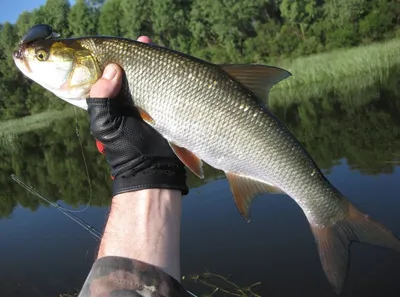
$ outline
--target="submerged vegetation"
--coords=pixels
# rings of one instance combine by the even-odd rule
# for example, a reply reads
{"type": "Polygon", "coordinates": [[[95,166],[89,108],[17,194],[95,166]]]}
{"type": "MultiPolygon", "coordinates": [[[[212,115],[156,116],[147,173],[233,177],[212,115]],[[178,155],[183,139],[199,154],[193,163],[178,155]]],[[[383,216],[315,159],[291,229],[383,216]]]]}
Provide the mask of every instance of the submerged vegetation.
{"type": "Polygon", "coordinates": [[[11,58],[11,53],[20,39],[33,24],[47,23],[60,32],[63,37],[99,34],[136,38],[140,35],[149,35],[159,44],[217,63],[265,63],[286,68],[294,74],[276,88],[290,101],[295,99],[295,95],[301,87],[303,95],[316,88],[311,85],[324,80],[324,86],[338,90],[342,77],[363,75],[370,73],[384,73],[384,69],[399,62],[399,34],[400,2],[393,0],[338,0],[334,1],[252,0],[237,1],[233,0],[153,0],[149,1],[127,0],[76,0],[72,6],[68,0],[47,0],[44,5],[30,12],[22,12],[15,24],[5,23],[0,25],[0,120],[7,120],[34,114],[52,109],[63,109],[68,104],[58,99],[43,88],[27,79],[17,70],[11,58]],[[390,40],[381,44],[363,45],[390,40]]]}

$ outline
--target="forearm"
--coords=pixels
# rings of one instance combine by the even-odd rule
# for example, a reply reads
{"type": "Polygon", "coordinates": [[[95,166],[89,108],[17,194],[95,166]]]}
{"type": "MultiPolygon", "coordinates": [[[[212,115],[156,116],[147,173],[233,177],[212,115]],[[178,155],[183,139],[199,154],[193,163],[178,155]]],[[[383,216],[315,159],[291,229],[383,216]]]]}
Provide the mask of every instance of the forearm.
{"type": "Polygon", "coordinates": [[[109,256],[117,256],[135,259],[157,266],[177,280],[180,281],[180,230],[181,208],[181,192],[176,190],[148,189],[116,195],[113,199],[110,214],[99,249],[98,258],[109,256]]]}

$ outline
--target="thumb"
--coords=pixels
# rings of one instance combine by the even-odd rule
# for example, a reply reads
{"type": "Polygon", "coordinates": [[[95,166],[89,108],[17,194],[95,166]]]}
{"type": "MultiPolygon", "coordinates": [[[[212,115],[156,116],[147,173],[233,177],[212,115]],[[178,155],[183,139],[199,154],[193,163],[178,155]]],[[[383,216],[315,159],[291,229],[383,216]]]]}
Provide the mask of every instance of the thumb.
{"type": "Polygon", "coordinates": [[[114,64],[108,64],[105,68],[102,76],[92,87],[90,93],[90,98],[111,98],[116,96],[119,92],[121,88],[122,80],[122,69],[118,65],[114,64]]]}

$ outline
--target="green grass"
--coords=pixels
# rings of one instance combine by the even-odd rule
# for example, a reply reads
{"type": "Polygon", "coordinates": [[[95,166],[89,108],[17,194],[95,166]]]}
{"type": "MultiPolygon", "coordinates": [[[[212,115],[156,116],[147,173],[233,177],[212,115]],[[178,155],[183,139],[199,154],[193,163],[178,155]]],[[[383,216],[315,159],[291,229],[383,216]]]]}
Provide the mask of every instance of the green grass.
{"type": "Polygon", "coordinates": [[[365,46],[361,46],[349,49],[342,49],[316,55],[278,62],[276,66],[283,68],[291,72],[292,76],[273,87],[270,96],[271,103],[278,104],[287,104],[313,97],[320,96],[327,92],[332,91],[337,92],[339,96],[348,92],[354,89],[364,88],[376,82],[383,82],[387,80],[390,74],[390,69],[400,64],[400,39],[394,39],[384,43],[377,43],[365,46]]]}

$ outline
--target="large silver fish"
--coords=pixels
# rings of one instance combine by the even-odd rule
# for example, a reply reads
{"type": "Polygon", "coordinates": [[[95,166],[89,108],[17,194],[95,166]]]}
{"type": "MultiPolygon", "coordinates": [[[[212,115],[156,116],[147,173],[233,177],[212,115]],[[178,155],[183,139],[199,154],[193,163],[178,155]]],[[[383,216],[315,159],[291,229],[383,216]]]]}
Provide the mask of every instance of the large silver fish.
{"type": "Polygon", "coordinates": [[[140,111],[143,119],[169,141],[173,150],[184,164],[198,176],[203,177],[202,160],[226,173],[237,206],[241,214],[248,220],[250,202],[258,195],[264,192],[279,192],[288,194],[300,206],[308,220],[316,240],[322,266],[329,281],[337,292],[341,291],[347,274],[350,242],[357,241],[385,247],[400,251],[400,241],[385,227],[357,209],[326,179],[309,155],[286,127],[262,102],[266,101],[269,88],[291,74],[282,69],[261,65],[216,65],[163,47],[115,37],[87,37],[72,39],[35,38],[31,33],[27,42],[21,42],[13,57],[18,68],[28,77],[63,99],[86,110],[86,102],[91,86],[97,81],[107,63],[117,63],[124,69],[126,76],[124,88],[133,105],[140,111]]]}

